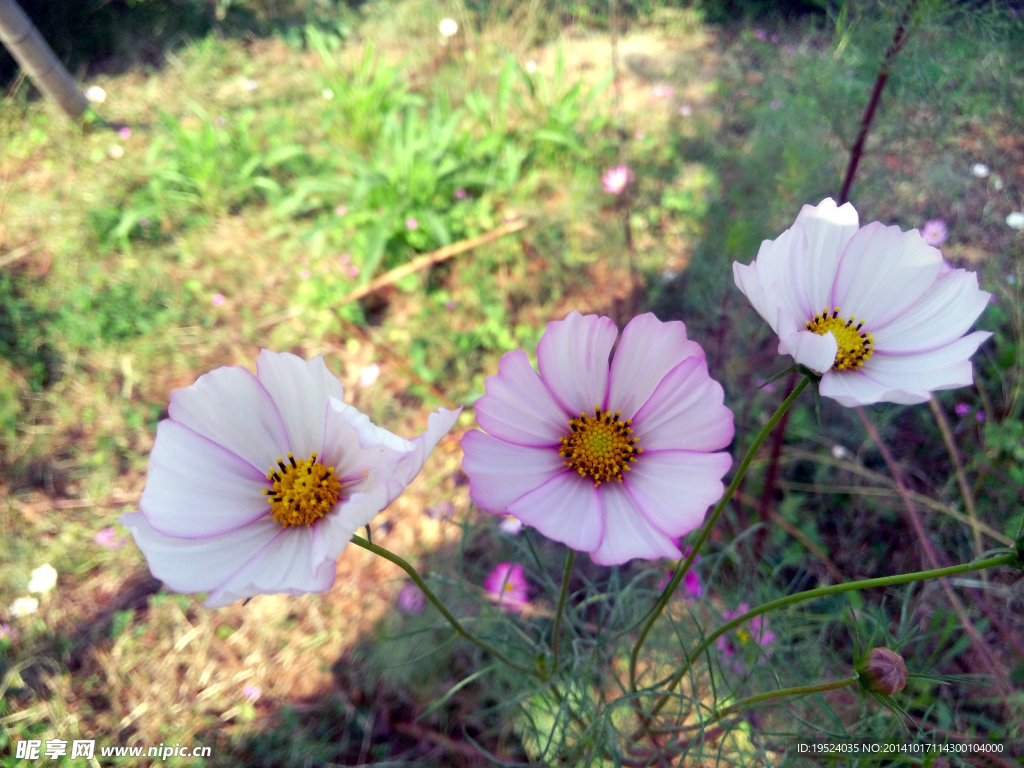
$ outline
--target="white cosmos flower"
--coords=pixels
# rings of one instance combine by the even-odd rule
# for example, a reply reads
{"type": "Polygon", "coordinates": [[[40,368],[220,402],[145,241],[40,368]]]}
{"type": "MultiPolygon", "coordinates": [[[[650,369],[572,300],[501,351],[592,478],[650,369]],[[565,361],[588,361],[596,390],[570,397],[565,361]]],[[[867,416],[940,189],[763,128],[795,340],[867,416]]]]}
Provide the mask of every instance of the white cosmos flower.
{"type": "Polygon", "coordinates": [[[84,94],[89,102],[98,104],[105,101],[106,95],[104,89],[99,86],[94,85],[87,88],[84,93],[84,94]]]}
{"type": "Polygon", "coordinates": [[[773,241],[764,241],[752,265],[733,264],[735,283],[780,338],[779,353],[792,355],[797,362],[823,375],[819,392],[848,407],[883,402],[909,404],[927,401],[930,391],[967,386],[973,381],[970,357],[991,333],[979,332],[964,335],[987,305],[991,294],[979,290],[976,274],[957,268],[944,273],[941,252],[926,243],[916,229],[907,232],[875,222],[860,229],[857,211],[848,203],[839,208],[831,198],[814,207],[804,205],[794,225],[773,241]]]}
{"type": "Polygon", "coordinates": [[[57,572],[50,564],[45,564],[31,571],[28,587],[29,593],[35,593],[44,594],[53,589],[57,582],[57,572]]]}
{"type": "Polygon", "coordinates": [[[411,442],[371,423],[368,417],[343,401],[343,388],[319,356],[308,362],[292,354],[261,351],[255,376],[242,367],[223,367],[201,376],[194,385],[172,392],[168,418],[159,424],[140,509],[120,517],[145,555],[152,573],[177,592],[210,591],[207,607],[219,607],[255,594],[324,592],[334,584],[337,557],[354,532],[399,495],[420,470],[428,454],[455,422],[460,412],[441,409],[429,417],[428,430],[411,442]]]}
{"type": "Polygon", "coordinates": [[[439,30],[442,36],[446,38],[453,36],[457,33],[458,25],[456,21],[450,18],[444,18],[439,25],[439,30]]]}
{"type": "Polygon", "coordinates": [[[15,618],[19,618],[36,612],[40,603],[36,598],[25,596],[16,599],[10,606],[10,613],[15,618]]]}

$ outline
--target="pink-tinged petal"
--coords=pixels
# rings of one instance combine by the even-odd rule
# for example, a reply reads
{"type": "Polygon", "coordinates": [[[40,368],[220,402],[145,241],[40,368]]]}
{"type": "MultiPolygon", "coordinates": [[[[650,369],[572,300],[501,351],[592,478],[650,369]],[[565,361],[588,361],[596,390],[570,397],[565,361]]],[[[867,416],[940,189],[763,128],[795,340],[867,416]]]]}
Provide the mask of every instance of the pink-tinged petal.
{"type": "Polygon", "coordinates": [[[664,377],[677,365],[689,357],[705,357],[699,344],[687,339],[685,325],[680,321],[662,322],[650,312],[633,318],[624,329],[611,365],[608,408],[614,411],[622,410],[621,420],[630,420],[647,400],[664,377]]]}
{"type": "Polygon", "coordinates": [[[695,571],[691,570],[684,575],[683,582],[685,590],[693,597],[700,598],[703,596],[703,591],[698,574],[695,571]]]}
{"type": "Polygon", "coordinates": [[[723,405],[724,393],[722,387],[708,375],[706,364],[703,358],[688,358],[666,375],[653,394],[632,420],[633,437],[638,438],[637,446],[644,451],[671,449],[699,451],[714,451],[729,445],[734,433],[733,413],[723,405]]]}
{"type": "Polygon", "coordinates": [[[324,592],[333,585],[336,574],[336,565],[334,561],[315,563],[311,561],[313,528],[301,525],[279,530],[278,534],[257,551],[221,585],[211,592],[204,605],[211,608],[226,606],[238,600],[256,595],[281,593],[297,595],[313,592],[324,592]]]}
{"type": "Polygon", "coordinates": [[[781,338],[778,350],[780,355],[790,354],[797,363],[804,365],[820,374],[832,368],[839,345],[831,332],[821,335],[809,331],[803,330],[781,338]]]}
{"type": "Polygon", "coordinates": [[[592,413],[595,406],[604,408],[607,395],[609,371],[609,357],[617,335],[616,325],[608,318],[592,315],[584,316],[573,310],[563,321],[550,321],[537,347],[537,356],[541,377],[561,406],[574,416],[581,412],[592,413]]]}
{"type": "MultiPolygon", "coordinates": [[[[928,352],[906,355],[892,355],[876,353],[863,364],[861,371],[886,386],[904,391],[917,399],[912,402],[922,402],[928,398],[931,391],[967,386],[973,383],[973,373],[970,359],[982,342],[993,334],[979,331],[964,337],[942,348],[928,352]]],[[[892,402],[904,403],[908,400],[892,400],[892,402]]]]}
{"type": "Polygon", "coordinates": [[[280,524],[267,516],[241,529],[222,535],[199,539],[188,539],[169,537],[154,529],[140,512],[131,512],[121,516],[118,521],[127,528],[145,556],[151,573],[176,592],[189,593],[215,590],[227,581],[230,577],[282,531],[280,524]]]}
{"type": "Polygon", "coordinates": [[[528,585],[521,565],[505,562],[497,565],[484,581],[484,588],[499,604],[513,610],[521,610],[529,600],[528,585]]]}
{"type": "Polygon", "coordinates": [[[805,286],[807,275],[806,262],[814,255],[809,253],[805,228],[801,222],[797,222],[774,241],[763,241],[753,266],[756,270],[765,292],[779,309],[797,317],[807,317],[813,315],[805,286]]]}
{"type": "Polygon", "coordinates": [[[491,513],[502,514],[516,500],[545,484],[555,476],[569,471],[556,449],[527,447],[501,441],[478,430],[471,430],[464,435],[461,442],[464,453],[462,467],[470,479],[470,496],[477,505],[491,513]]]}
{"type": "MultiPolygon", "coordinates": [[[[900,402],[907,397],[907,393],[884,385],[865,374],[863,368],[851,371],[832,370],[824,374],[819,387],[820,396],[832,398],[845,407],[853,407],[881,402],[900,402]]],[[[912,402],[923,402],[926,398],[914,400],[912,402]]]]}
{"type": "Polygon", "coordinates": [[[774,332],[778,332],[777,319],[779,307],[778,300],[778,293],[774,290],[767,290],[762,283],[755,264],[746,265],[734,261],[733,266],[734,282],[750,303],[755,310],[771,327],[774,332]]]}
{"type": "Polygon", "coordinates": [[[527,355],[519,349],[501,356],[497,375],[487,377],[485,384],[486,393],[474,403],[478,424],[491,435],[506,441],[529,446],[557,446],[560,440],[568,431],[568,422],[575,414],[567,412],[558,402],[530,364],[527,355]]]}
{"type": "Polygon", "coordinates": [[[312,527],[309,558],[312,569],[333,568],[339,555],[354,534],[359,528],[368,524],[388,503],[382,487],[376,486],[365,492],[355,493],[339,503],[312,527]]]}
{"type": "Polygon", "coordinates": [[[579,551],[593,552],[600,545],[604,532],[603,514],[596,487],[589,478],[583,478],[574,472],[567,471],[556,476],[508,505],[507,512],[540,531],[544,535],[579,551]]]}
{"type": "Polygon", "coordinates": [[[859,230],[848,243],[839,265],[830,307],[839,307],[840,313],[846,318],[854,317],[865,324],[865,329],[872,332],[888,323],[920,299],[934,284],[942,268],[942,258],[940,252],[926,243],[916,231],[902,232],[897,226],[887,227],[877,221],[859,230]]]}
{"type": "Polygon", "coordinates": [[[670,537],[684,536],[701,525],[709,507],[723,496],[724,486],[721,480],[733,462],[729,453],[707,453],[684,451],[645,451],[631,464],[624,483],[627,491],[648,521],[670,537]]]}
{"type": "Polygon", "coordinates": [[[291,353],[276,353],[263,348],[257,360],[257,376],[274,401],[287,430],[292,452],[299,458],[307,458],[315,451],[321,451],[324,441],[324,416],[329,398],[333,397],[343,401],[343,389],[339,381],[327,368],[320,354],[308,362],[291,353]]]}
{"type": "Polygon", "coordinates": [[[806,275],[804,279],[811,317],[830,304],[836,273],[844,250],[850,240],[858,230],[859,219],[856,211],[849,202],[838,208],[832,198],[826,198],[817,206],[804,205],[796,220],[803,225],[807,243],[806,275]]]}
{"type": "Polygon", "coordinates": [[[168,411],[171,419],[187,426],[196,432],[225,447],[247,461],[264,474],[275,464],[276,458],[291,450],[287,431],[279,411],[272,398],[256,377],[242,367],[222,367],[203,375],[192,385],[172,392],[168,411]]]}
{"type": "Polygon", "coordinates": [[[337,443],[342,439],[350,439],[353,433],[343,427],[342,422],[354,431],[358,447],[364,449],[382,447],[401,452],[412,451],[415,447],[414,443],[372,423],[368,416],[357,409],[339,399],[331,397],[326,408],[327,418],[324,446],[325,455],[332,455],[343,447],[337,443]],[[331,430],[337,429],[337,435],[331,430]]]}
{"type": "Polygon", "coordinates": [[[147,482],[139,505],[151,525],[165,535],[192,538],[205,538],[237,530],[270,513],[271,509],[268,497],[261,492],[272,487],[265,475],[231,451],[176,421],[169,419],[158,423],[157,438],[151,453],[147,482]]]}
{"type": "Polygon", "coordinates": [[[915,304],[884,326],[873,331],[875,349],[880,352],[905,354],[929,351],[948,345],[966,333],[988,304],[991,295],[979,289],[976,274],[957,269],[946,273],[937,280],[931,290],[915,304]]]}
{"type": "Polygon", "coordinates": [[[600,565],[617,565],[635,558],[653,559],[663,557],[678,559],[682,554],[670,537],[653,526],[638,508],[624,487],[619,482],[610,482],[599,487],[600,497],[604,512],[604,534],[599,548],[591,552],[591,560],[600,565]]]}
{"type": "Polygon", "coordinates": [[[388,503],[394,500],[419,473],[429,455],[440,440],[447,434],[458,419],[463,408],[458,408],[453,411],[442,407],[428,416],[428,427],[424,432],[412,440],[413,449],[401,455],[388,479],[388,503]]]}

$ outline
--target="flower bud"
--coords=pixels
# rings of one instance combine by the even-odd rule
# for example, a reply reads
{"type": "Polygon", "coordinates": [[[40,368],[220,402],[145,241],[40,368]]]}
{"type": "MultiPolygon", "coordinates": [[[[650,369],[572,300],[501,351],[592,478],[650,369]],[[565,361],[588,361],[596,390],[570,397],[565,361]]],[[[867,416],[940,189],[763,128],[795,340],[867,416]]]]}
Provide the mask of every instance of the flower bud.
{"type": "Polygon", "coordinates": [[[908,672],[902,656],[889,648],[877,647],[870,650],[863,659],[860,671],[861,683],[869,690],[886,695],[891,695],[905,688],[908,672]]]}

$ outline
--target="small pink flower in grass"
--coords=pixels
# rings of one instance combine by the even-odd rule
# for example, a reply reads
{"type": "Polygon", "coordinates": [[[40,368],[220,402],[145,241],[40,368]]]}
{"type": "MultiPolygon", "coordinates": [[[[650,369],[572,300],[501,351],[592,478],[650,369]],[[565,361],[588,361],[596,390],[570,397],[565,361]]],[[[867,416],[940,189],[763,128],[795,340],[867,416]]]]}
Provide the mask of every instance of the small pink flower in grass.
{"type": "Polygon", "coordinates": [[[119,128],[118,135],[123,139],[129,139],[132,133],[130,128],[126,127],[119,128]]]}
{"type": "Polygon", "coordinates": [[[466,190],[462,188],[457,188],[454,193],[454,197],[457,199],[464,199],[467,195],[466,190]]]}
{"type": "Polygon", "coordinates": [[[352,265],[347,268],[347,272],[350,277],[354,277],[358,276],[360,271],[357,266],[352,265]]]}
{"type": "Polygon", "coordinates": [[[779,34],[777,33],[773,33],[770,38],[772,43],[778,43],[781,39],[779,34]]]}
{"type": "Polygon", "coordinates": [[[445,308],[449,311],[453,311],[457,308],[458,304],[455,300],[450,300],[445,303],[445,308]]]}
{"type": "Polygon", "coordinates": [[[774,111],[779,109],[783,106],[783,102],[779,100],[774,100],[770,102],[770,109],[774,111]]]}
{"type": "MultiPolygon", "coordinates": [[[[725,657],[734,657],[742,653],[746,655],[756,655],[758,664],[764,664],[766,656],[773,654],[771,647],[776,639],[775,633],[769,630],[767,621],[764,616],[756,616],[749,621],[717,639],[716,644],[725,657]]],[[[724,611],[722,617],[724,621],[729,621],[742,615],[750,610],[748,603],[740,603],[734,611],[724,611]]],[[[733,659],[731,666],[738,672],[742,672],[746,666],[738,659],[733,659]]]]}
{"type": "Polygon", "coordinates": [[[618,195],[622,193],[630,181],[634,179],[634,175],[629,167],[625,164],[621,164],[607,170],[601,179],[604,191],[610,194],[618,195]]]}
{"type": "Polygon", "coordinates": [[[307,280],[311,277],[311,273],[309,269],[302,269],[299,274],[301,280],[307,280]]]}
{"type": "Polygon", "coordinates": [[[351,256],[347,253],[343,253],[338,258],[339,264],[343,267],[347,266],[351,260],[351,256]]]}
{"type": "Polygon", "coordinates": [[[651,88],[651,95],[656,98],[670,99],[674,97],[674,88],[664,84],[658,84],[651,88]]]}
{"type": "MultiPolygon", "coordinates": [[[[701,555],[698,554],[691,565],[691,567],[684,576],[682,582],[684,589],[687,594],[686,599],[695,598],[701,598],[703,595],[703,589],[698,575],[694,568],[701,559],[701,555]]],[[[655,590],[660,592],[666,588],[674,575],[674,571],[670,571],[661,578],[655,590]]],[[[693,549],[688,546],[683,553],[684,558],[688,556],[693,549]]]]}
{"type": "Polygon", "coordinates": [[[954,408],[955,412],[958,416],[962,418],[970,413],[972,409],[967,403],[959,403],[954,408]]]}
{"type": "Polygon", "coordinates": [[[471,499],[491,514],[512,515],[549,537],[590,555],[594,562],[604,565],[620,564],[634,558],[681,557],[674,539],[700,526],[707,508],[724,493],[720,479],[732,464],[729,453],[719,452],[733,437],[733,414],[723,404],[723,389],[709,377],[701,346],[687,339],[682,322],[662,323],[652,313],[636,317],[625,327],[610,367],[608,360],[618,333],[611,319],[572,312],[562,321],[549,322],[537,349],[539,377],[523,351],[508,352],[500,359],[497,375],[486,378],[485,395],[475,402],[477,421],[487,433],[471,429],[463,438],[463,468],[469,477],[471,499]]]}
{"type": "Polygon", "coordinates": [[[425,608],[426,599],[424,594],[415,583],[410,582],[404,585],[397,598],[397,605],[402,612],[412,614],[422,614],[425,608]]]}
{"type": "Polygon", "coordinates": [[[940,245],[946,241],[948,237],[948,227],[942,219],[933,219],[925,222],[920,231],[922,237],[927,244],[936,247],[940,245]]]}
{"type": "Polygon", "coordinates": [[[416,218],[412,217],[408,217],[405,221],[405,226],[410,230],[414,230],[418,229],[418,222],[416,218]]]}
{"type": "Polygon", "coordinates": [[[7,640],[12,640],[16,637],[18,633],[17,629],[13,628],[7,623],[2,623],[0,626],[0,641],[7,640]]]}
{"type": "Polygon", "coordinates": [[[484,588],[499,606],[509,610],[522,610],[528,602],[528,585],[521,565],[505,562],[497,565],[484,582],[484,588]]]}
{"type": "Polygon", "coordinates": [[[347,207],[344,205],[338,205],[335,209],[335,214],[340,217],[347,215],[347,207]]]}
{"type": "Polygon", "coordinates": [[[211,298],[211,302],[212,306],[217,307],[223,305],[225,301],[225,295],[218,293],[211,298]]]}
{"type": "Polygon", "coordinates": [[[975,414],[975,418],[979,423],[983,423],[986,419],[986,415],[984,411],[980,411],[975,414]]]}
{"type": "Polygon", "coordinates": [[[752,265],[733,264],[734,280],[756,310],[780,338],[778,353],[792,355],[796,361],[821,374],[820,393],[848,407],[884,402],[911,404],[927,401],[932,391],[968,386],[973,380],[970,358],[991,333],[977,332],[965,335],[987,304],[990,295],[979,289],[976,275],[959,268],[942,275],[942,255],[914,230],[907,232],[875,222],[860,229],[856,210],[848,203],[838,208],[831,198],[814,207],[804,205],[793,226],[773,241],[764,241],[752,265]]]}
{"type": "Polygon", "coordinates": [[[459,412],[442,409],[430,415],[426,432],[409,441],[371,423],[368,417],[344,402],[343,388],[319,356],[308,362],[292,354],[261,351],[255,376],[243,367],[222,367],[200,377],[194,385],[172,392],[168,418],[159,423],[140,509],[120,517],[147,559],[151,572],[172,590],[187,593],[210,591],[206,607],[220,607],[256,594],[325,592],[334,584],[338,556],[354,532],[394,500],[421,470],[427,455],[457,420],[459,412]]]}
{"type": "Polygon", "coordinates": [[[768,40],[768,35],[766,31],[762,29],[758,29],[755,31],[755,35],[759,40],[764,41],[768,40]]]}
{"type": "Polygon", "coordinates": [[[115,528],[111,527],[107,527],[94,534],[93,541],[103,547],[112,550],[117,550],[124,546],[128,539],[127,537],[117,537],[115,528]]]}
{"type": "Polygon", "coordinates": [[[259,698],[262,692],[260,687],[255,685],[245,685],[242,690],[243,695],[245,696],[248,702],[253,703],[259,698]]]}

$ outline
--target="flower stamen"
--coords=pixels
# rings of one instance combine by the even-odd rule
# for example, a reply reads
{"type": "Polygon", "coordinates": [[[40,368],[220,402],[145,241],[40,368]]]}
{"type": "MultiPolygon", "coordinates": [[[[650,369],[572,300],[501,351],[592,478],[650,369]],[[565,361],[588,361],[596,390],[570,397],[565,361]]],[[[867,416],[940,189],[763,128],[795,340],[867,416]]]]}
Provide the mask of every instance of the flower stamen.
{"type": "Polygon", "coordinates": [[[636,455],[643,450],[636,447],[638,438],[629,438],[631,420],[620,422],[620,411],[603,413],[599,406],[595,406],[594,416],[590,417],[581,412],[580,417],[570,420],[569,425],[572,433],[560,439],[560,455],[566,459],[565,465],[577,471],[581,477],[593,478],[596,487],[612,479],[622,482],[622,472],[630,470],[629,463],[636,461],[636,455]]]}
{"type": "Polygon", "coordinates": [[[291,453],[286,454],[291,466],[286,465],[281,457],[277,459],[278,470],[272,467],[267,479],[273,481],[273,489],[263,489],[262,493],[269,496],[274,518],[285,528],[302,524],[311,525],[325,515],[338,501],[341,491],[341,483],[334,475],[334,469],[317,462],[317,453],[313,452],[311,458],[297,462],[291,453]]]}
{"type": "Polygon", "coordinates": [[[874,340],[871,334],[861,330],[865,322],[857,322],[855,317],[845,319],[840,316],[839,306],[830,310],[826,307],[811,320],[806,322],[806,329],[821,336],[831,332],[837,343],[837,351],[832,367],[839,370],[854,370],[860,367],[873,353],[874,340]]]}

